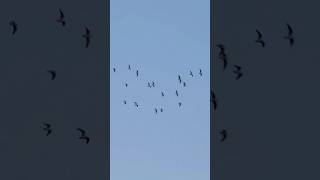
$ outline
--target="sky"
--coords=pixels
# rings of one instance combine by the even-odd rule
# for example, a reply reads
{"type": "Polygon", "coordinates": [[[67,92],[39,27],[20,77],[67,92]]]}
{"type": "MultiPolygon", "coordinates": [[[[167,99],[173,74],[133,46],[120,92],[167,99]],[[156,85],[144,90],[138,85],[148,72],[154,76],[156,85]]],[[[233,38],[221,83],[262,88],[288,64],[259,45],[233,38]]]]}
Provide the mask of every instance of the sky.
{"type": "Polygon", "coordinates": [[[140,0],[136,1],[124,0],[111,0],[110,5],[110,102],[110,132],[110,152],[111,180],[145,180],[149,179],[158,180],[192,180],[196,179],[203,180],[209,179],[210,175],[210,46],[210,0],[193,1],[189,0],[166,0],[162,1],[150,0],[140,0]],[[186,87],[179,83],[177,75],[181,75],[182,81],[186,83],[186,87]],[[155,81],[155,87],[148,88],[146,83],[155,81]],[[154,108],[163,108],[163,112],[155,113],[154,108]],[[139,104],[138,108],[133,105],[135,101],[139,104]],[[190,69],[193,73],[193,78],[189,74],[190,69]],[[174,95],[177,89],[180,96],[174,95]],[[161,90],[166,95],[161,97],[161,90]],[[203,75],[198,74],[201,68],[203,75]],[[136,70],[140,72],[136,78],[136,70]],[[111,69],[116,67],[116,73],[111,69]],[[182,107],[177,106],[181,101],[182,107]],[[130,63],[131,70],[127,69],[130,63]],[[128,104],[123,104],[125,99],[128,104]]]}

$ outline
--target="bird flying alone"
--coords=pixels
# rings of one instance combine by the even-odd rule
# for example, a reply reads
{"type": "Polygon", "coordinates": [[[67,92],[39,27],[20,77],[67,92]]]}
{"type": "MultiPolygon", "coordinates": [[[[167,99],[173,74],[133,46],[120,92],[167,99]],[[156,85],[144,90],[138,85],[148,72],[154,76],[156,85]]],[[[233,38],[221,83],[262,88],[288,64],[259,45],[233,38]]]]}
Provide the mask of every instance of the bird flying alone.
{"type": "Polygon", "coordinates": [[[178,91],[176,89],[175,94],[176,92],[176,96],[178,96],[178,91]]]}
{"type": "Polygon", "coordinates": [[[77,128],[77,132],[78,130],[81,134],[79,138],[78,136],[78,139],[83,140],[85,140],[86,144],[88,144],[90,140],[91,139],[87,136],[86,135],[86,131],[80,128],[77,128]]]}
{"type": "Polygon", "coordinates": [[[182,76],[178,75],[178,78],[180,85],[182,81],[181,78],[181,77],[182,76]]]}
{"type": "Polygon", "coordinates": [[[211,102],[213,103],[213,107],[215,111],[217,108],[217,100],[214,92],[211,90],[211,102]]]}
{"type": "Polygon", "coordinates": [[[286,23],[288,30],[288,32],[287,35],[283,38],[289,40],[289,43],[291,47],[292,47],[294,43],[294,39],[292,27],[287,23],[287,25],[286,23]]]}
{"type": "Polygon", "coordinates": [[[236,74],[236,75],[235,79],[238,80],[243,76],[242,67],[238,66],[239,65],[234,65],[235,69],[235,70],[232,72],[236,74]]]}
{"type": "Polygon", "coordinates": [[[178,104],[180,108],[182,105],[182,103],[180,102],[178,104]]]}
{"type": "Polygon", "coordinates": [[[225,141],[225,140],[227,137],[227,131],[224,129],[219,133],[223,136],[222,137],[220,141],[221,142],[225,141]]]}
{"type": "Polygon", "coordinates": [[[255,41],[256,43],[260,43],[262,47],[265,47],[265,43],[263,39],[262,38],[262,33],[258,30],[256,30],[256,31],[258,35],[258,37],[255,41]]]}
{"type": "Polygon", "coordinates": [[[59,9],[59,13],[60,15],[59,19],[56,19],[57,22],[62,24],[62,26],[65,26],[66,24],[64,14],[61,9],[59,9]]]}
{"type": "Polygon", "coordinates": [[[113,69],[114,73],[116,70],[114,67],[113,69]]]}
{"type": "Polygon", "coordinates": [[[89,29],[86,27],[85,26],[86,33],[83,35],[81,36],[85,38],[86,42],[85,46],[87,49],[90,43],[90,39],[91,41],[92,36],[89,29]]]}
{"type": "Polygon", "coordinates": [[[189,73],[193,78],[193,74],[191,70],[190,69],[189,73]]]}
{"type": "Polygon", "coordinates": [[[54,80],[56,77],[56,71],[52,70],[47,70],[47,72],[51,74],[51,80],[54,80]]]}
{"type": "Polygon", "coordinates": [[[12,26],[13,30],[12,29],[12,34],[15,34],[17,30],[18,29],[17,24],[15,21],[11,21],[10,20],[9,25],[12,26]]]}
{"type": "Polygon", "coordinates": [[[52,131],[51,126],[50,124],[46,123],[44,123],[45,127],[42,129],[46,131],[46,136],[50,135],[52,131]]]}
{"type": "Polygon", "coordinates": [[[138,77],[139,73],[138,69],[137,71],[136,69],[136,77],[138,77]]]}
{"type": "Polygon", "coordinates": [[[129,65],[128,64],[128,69],[131,70],[131,66],[129,65]]]}
{"type": "Polygon", "coordinates": [[[164,92],[161,92],[162,97],[164,97],[164,92]]]}
{"type": "Polygon", "coordinates": [[[200,76],[202,76],[202,72],[201,68],[199,72],[200,76]]]}

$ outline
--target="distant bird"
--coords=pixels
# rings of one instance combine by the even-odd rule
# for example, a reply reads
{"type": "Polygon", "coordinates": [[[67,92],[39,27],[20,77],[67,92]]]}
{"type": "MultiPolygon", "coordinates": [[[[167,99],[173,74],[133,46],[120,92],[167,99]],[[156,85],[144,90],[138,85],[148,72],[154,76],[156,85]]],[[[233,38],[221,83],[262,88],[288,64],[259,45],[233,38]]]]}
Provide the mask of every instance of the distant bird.
{"type": "Polygon", "coordinates": [[[263,39],[262,38],[262,33],[258,30],[256,30],[256,31],[258,35],[258,38],[254,41],[261,44],[263,48],[264,46],[265,48],[265,43],[263,39]]]}
{"type": "Polygon", "coordinates": [[[186,82],[183,82],[183,86],[186,87],[186,82]]]}
{"type": "Polygon", "coordinates": [[[217,99],[214,92],[211,90],[211,102],[213,103],[213,107],[215,111],[217,108],[217,99]]]}
{"type": "Polygon", "coordinates": [[[77,128],[78,132],[79,130],[81,134],[80,138],[79,136],[78,139],[83,140],[87,141],[86,142],[86,144],[88,144],[90,140],[91,139],[87,136],[86,135],[86,131],[80,128],[77,128]]]}
{"type": "Polygon", "coordinates": [[[56,71],[52,70],[47,70],[47,72],[51,74],[51,80],[54,80],[56,76],[56,71]]]}
{"type": "Polygon", "coordinates": [[[163,110],[164,109],[160,108],[160,112],[163,112],[163,110]]]}
{"type": "Polygon", "coordinates": [[[294,39],[292,27],[287,23],[286,26],[287,24],[288,31],[287,35],[283,38],[286,39],[290,40],[289,41],[290,46],[292,47],[294,43],[294,39]]]}
{"type": "Polygon", "coordinates": [[[136,77],[138,77],[139,73],[137,69],[136,72],[136,77]]]}
{"type": "Polygon", "coordinates": [[[148,82],[148,87],[151,88],[150,82],[148,82]]]}
{"type": "Polygon", "coordinates": [[[116,70],[114,67],[113,69],[114,73],[116,70]]]}
{"type": "Polygon", "coordinates": [[[90,43],[90,41],[92,37],[90,31],[87,27],[85,27],[86,33],[83,35],[81,36],[84,37],[86,40],[85,48],[86,47],[87,49],[90,43]]]}
{"type": "Polygon", "coordinates": [[[190,69],[189,73],[193,78],[193,74],[191,70],[190,69]]]}
{"type": "Polygon", "coordinates": [[[235,69],[235,70],[232,72],[236,74],[236,80],[238,80],[243,76],[242,67],[238,66],[239,65],[234,65],[235,69]]]}
{"type": "Polygon", "coordinates": [[[200,76],[202,76],[202,72],[201,68],[199,72],[200,76]]]}
{"type": "Polygon", "coordinates": [[[176,89],[175,94],[176,92],[176,96],[178,96],[178,91],[176,89]]]}
{"type": "Polygon", "coordinates": [[[122,101],[125,103],[123,104],[127,104],[126,100],[122,101]]]}
{"type": "Polygon", "coordinates": [[[228,64],[226,52],[225,54],[225,46],[222,44],[218,44],[217,47],[220,48],[219,57],[219,59],[221,59],[223,63],[223,70],[224,70],[226,69],[228,64]]]}
{"type": "Polygon", "coordinates": [[[157,114],[158,110],[157,112],[157,108],[154,109],[156,114],[157,114]]]}
{"type": "Polygon", "coordinates": [[[182,81],[181,78],[181,77],[182,76],[178,75],[178,78],[180,85],[182,81]]]}
{"type": "Polygon", "coordinates": [[[152,82],[152,86],[155,87],[155,84],[153,80],[152,82]]]}
{"type": "Polygon", "coordinates": [[[225,51],[225,46],[222,44],[217,44],[216,47],[218,47],[220,49],[220,53],[224,53],[225,51]]]}
{"type": "Polygon", "coordinates": [[[50,124],[46,123],[44,123],[45,126],[46,127],[42,129],[46,131],[46,135],[47,137],[50,133],[51,134],[52,131],[51,126],[50,124]]]}
{"type": "Polygon", "coordinates": [[[65,26],[66,24],[64,14],[61,9],[59,9],[59,13],[60,15],[59,19],[56,20],[57,22],[62,24],[62,26],[65,26]]]}
{"type": "Polygon", "coordinates": [[[15,21],[11,21],[10,20],[9,25],[13,27],[12,35],[13,34],[15,34],[17,30],[18,29],[17,24],[15,21]]]}
{"type": "Polygon", "coordinates": [[[128,64],[128,69],[131,70],[131,66],[129,65],[128,64]]]}
{"type": "Polygon", "coordinates": [[[128,85],[126,82],[125,84],[126,88],[128,85]]]}
{"type": "Polygon", "coordinates": [[[164,97],[164,92],[161,92],[162,97],[164,97]]]}
{"type": "Polygon", "coordinates": [[[138,103],[136,102],[134,102],[134,104],[137,108],[138,107],[138,103]]]}
{"type": "Polygon", "coordinates": [[[182,103],[180,101],[178,104],[180,108],[182,104],[182,103]]]}
{"type": "Polygon", "coordinates": [[[220,133],[222,135],[222,139],[220,140],[221,142],[225,141],[225,140],[227,137],[227,132],[224,128],[220,133]]]}

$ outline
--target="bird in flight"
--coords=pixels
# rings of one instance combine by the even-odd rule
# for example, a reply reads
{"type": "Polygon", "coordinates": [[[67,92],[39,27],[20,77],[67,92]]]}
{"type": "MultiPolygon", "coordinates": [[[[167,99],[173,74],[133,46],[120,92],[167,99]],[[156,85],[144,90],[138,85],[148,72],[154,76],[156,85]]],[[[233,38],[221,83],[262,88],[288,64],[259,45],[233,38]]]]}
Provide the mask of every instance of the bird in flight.
{"type": "Polygon", "coordinates": [[[126,88],[128,85],[126,82],[125,84],[126,88]]]}
{"type": "Polygon", "coordinates": [[[79,138],[78,136],[78,139],[83,140],[87,141],[86,142],[86,144],[88,144],[90,140],[91,139],[87,136],[86,135],[86,131],[82,130],[84,129],[78,128],[77,127],[77,131],[80,131],[81,134],[79,138]]]}
{"type": "Polygon", "coordinates": [[[265,48],[265,43],[263,39],[262,38],[262,33],[258,30],[256,30],[256,31],[258,35],[258,38],[254,41],[261,44],[263,48],[264,46],[265,48]]]}
{"type": "Polygon", "coordinates": [[[114,67],[113,69],[114,73],[116,70],[114,67]]]}
{"type": "Polygon", "coordinates": [[[176,89],[175,94],[176,92],[176,96],[178,96],[178,91],[176,89]]]}
{"type": "Polygon", "coordinates": [[[164,92],[161,92],[162,97],[164,97],[164,92]]]}
{"type": "Polygon", "coordinates": [[[12,35],[13,34],[15,34],[18,28],[17,27],[17,23],[15,21],[11,21],[10,20],[9,25],[13,27],[12,35]]]}
{"type": "Polygon", "coordinates": [[[157,108],[154,109],[156,114],[157,114],[158,110],[157,112],[157,108]]]}
{"type": "Polygon", "coordinates": [[[134,104],[137,108],[138,107],[138,103],[136,102],[134,102],[134,104]]]}
{"type": "Polygon", "coordinates": [[[136,77],[138,77],[139,73],[137,69],[136,72],[136,77]]]}
{"type": "Polygon", "coordinates": [[[182,104],[182,103],[180,101],[178,104],[180,108],[182,104]]]}
{"type": "Polygon", "coordinates": [[[243,76],[242,67],[237,65],[234,65],[235,69],[235,70],[232,72],[236,74],[236,80],[238,80],[243,76]]]}
{"type": "Polygon", "coordinates": [[[150,82],[148,82],[148,87],[151,88],[150,82]]]}
{"type": "Polygon", "coordinates": [[[183,82],[183,86],[186,87],[186,82],[183,82]]]}
{"type": "Polygon", "coordinates": [[[89,46],[90,40],[92,37],[90,31],[87,27],[85,27],[86,33],[83,35],[81,36],[83,37],[87,40],[86,41],[85,47],[87,48],[89,46]]]}
{"type": "Polygon", "coordinates": [[[153,80],[152,82],[152,86],[155,87],[155,84],[153,80]]]}
{"type": "Polygon", "coordinates": [[[52,70],[47,70],[47,72],[51,74],[51,80],[54,80],[56,76],[56,71],[52,70]]]}
{"type": "Polygon", "coordinates": [[[191,70],[190,69],[189,73],[193,78],[193,74],[191,70]]]}
{"type": "Polygon", "coordinates": [[[199,72],[200,76],[202,76],[202,72],[201,68],[199,72]]]}
{"type": "Polygon", "coordinates": [[[289,40],[289,43],[291,47],[292,47],[294,43],[294,39],[292,27],[287,23],[287,25],[286,23],[288,30],[288,34],[283,38],[289,40]]]}
{"type": "Polygon", "coordinates": [[[128,64],[128,69],[131,70],[131,66],[129,65],[128,64]]]}
{"type": "Polygon", "coordinates": [[[51,126],[50,124],[46,123],[44,123],[45,127],[42,129],[46,131],[46,136],[49,136],[47,135],[51,134],[52,131],[51,126]]]}
{"type": "Polygon", "coordinates": [[[181,77],[182,76],[178,75],[178,78],[180,85],[182,81],[181,78],[181,77]]]}
{"type": "Polygon", "coordinates": [[[59,19],[56,20],[57,22],[62,24],[62,26],[65,26],[66,25],[65,18],[64,14],[61,9],[59,9],[59,13],[60,15],[59,19]]]}
{"type": "Polygon", "coordinates": [[[224,128],[221,132],[220,130],[220,134],[222,135],[221,141],[220,139],[221,142],[225,141],[225,140],[227,137],[227,132],[224,128]]]}
{"type": "Polygon", "coordinates": [[[227,57],[225,53],[225,46],[222,44],[218,44],[217,47],[220,48],[219,57],[219,59],[221,59],[223,63],[223,70],[225,70],[226,69],[228,64],[227,57]]]}
{"type": "Polygon", "coordinates": [[[213,103],[213,107],[215,111],[217,108],[217,99],[214,92],[211,90],[211,102],[213,103]]]}
{"type": "Polygon", "coordinates": [[[122,101],[125,103],[123,104],[127,104],[126,100],[122,101]]]}

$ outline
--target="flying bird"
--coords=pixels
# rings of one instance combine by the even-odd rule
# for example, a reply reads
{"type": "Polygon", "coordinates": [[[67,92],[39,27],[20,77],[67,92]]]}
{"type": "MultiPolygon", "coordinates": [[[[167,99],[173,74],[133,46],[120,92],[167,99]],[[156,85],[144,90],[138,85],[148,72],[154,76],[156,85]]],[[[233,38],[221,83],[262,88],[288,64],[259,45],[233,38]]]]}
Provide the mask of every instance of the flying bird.
{"type": "Polygon", "coordinates": [[[157,114],[157,108],[154,109],[156,114],[157,114]]]}
{"type": "Polygon", "coordinates": [[[122,101],[125,103],[123,104],[127,104],[126,100],[122,101]]]}
{"type": "Polygon", "coordinates": [[[294,43],[294,39],[292,27],[287,23],[287,25],[286,23],[288,30],[288,34],[283,38],[289,40],[289,43],[291,47],[292,47],[294,43]]]}
{"type": "Polygon", "coordinates": [[[235,69],[235,70],[232,72],[236,74],[236,80],[238,80],[243,76],[242,67],[238,66],[239,65],[234,65],[235,69]]]}
{"type": "Polygon", "coordinates": [[[164,97],[164,92],[161,92],[162,97],[164,97]]]}
{"type": "Polygon", "coordinates": [[[190,69],[189,73],[193,78],[193,74],[191,70],[190,69]]]}
{"type": "Polygon", "coordinates": [[[175,94],[176,92],[176,96],[178,96],[178,91],[176,89],[175,94]]]}
{"type": "Polygon", "coordinates": [[[75,129],[81,133],[81,136],[86,136],[86,131],[80,128],[75,129]]]}
{"type": "Polygon", "coordinates": [[[220,53],[224,53],[225,51],[225,46],[222,44],[217,44],[216,47],[218,47],[220,49],[220,53]]]}
{"type": "Polygon", "coordinates": [[[182,104],[182,103],[180,101],[178,104],[180,108],[182,104]]]}
{"type": "Polygon", "coordinates": [[[128,64],[128,69],[131,70],[131,66],[129,65],[128,64]]]}
{"type": "Polygon", "coordinates": [[[113,69],[114,73],[116,70],[114,67],[113,69]]]}
{"type": "Polygon", "coordinates": [[[65,26],[66,24],[64,14],[61,9],[59,9],[59,13],[60,15],[59,19],[56,20],[57,22],[62,24],[62,26],[65,26]]]}
{"type": "Polygon", "coordinates": [[[150,82],[148,82],[148,87],[151,88],[150,82]]]}
{"type": "Polygon", "coordinates": [[[56,76],[56,71],[52,70],[47,70],[47,72],[51,74],[51,80],[54,80],[56,76]]]}
{"type": "Polygon", "coordinates": [[[186,87],[186,82],[183,82],[183,86],[186,87]]]}
{"type": "Polygon", "coordinates": [[[152,82],[152,86],[155,87],[155,84],[153,80],[152,82]]]}
{"type": "Polygon", "coordinates": [[[217,108],[217,99],[214,92],[211,90],[211,102],[213,103],[213,107],[215,111],[217,108]]]}
{"type": "Polygon", "coordinates": [[[220,133],[222,135],[222,139],[220,140],[221,142],[225,141],[225,140],[227,137],[227,132],[224,128],[220,133]]]}
{"type": "Polygon", "coordinates": [[[182,76],[178,75],[178,78],[180,85],[182,81],[181,78],[181,77],[182,76]]]}
{"type": "Polygon", "coordinates": [[[86,142],[86,144],[88,144],[90,140],[91,139],[87,136],[86,135],[86,131],[80,128],[77,128],[77,129],[81,134],[80,138],[79,136],[78,139],[83,140],[87,141],[86,142]]]}
{"type": "Polygon", "coordinates": [[[51,131],[52,133],[51,125],[47,123],[44,123],[45,127],[42,129],[45,130],[47,132],[46,135],[47,137],[50,133],[51,135],[51,131]]]}
{"type": "Polygon", "coordinates": [[[126,82],[125,84],[126,88],[128,85],[126,82]]]}
{"type": "Polygon", "coordinates": [[[17,27],[17,23],[15,21],[11,21],[10,20],[9,25],[13,27],[12,35],[13,34],[15,34],[18,28],[17,27]]]}
{"type": "Polygon", "coordinates": [[[134,104],[137,108],[138,107],[138,103],[136,102],[134,102],[134,104]]]}
{"type": "Polygon", "coordinates": [[[86,41],[85,47],[88,48],[90,41],[90,40],[92,37],[90,32],[88,28],[86,27],[85,26],[86,33],[83,35],[81,36],[83,37],[87,40],[86,41]]]}
{"type": "Polygon", "coordinates": [[[81,140],[85,140],[86,144],[88,144],[90,140],[90,138],[86,136],[82,136],[78,138],[81,140]]]}
{"type": "Polygon", "coordinates": [[[201,68],[199,72],[200,76],[202,76],[202,72],[201,68]]]}
{"type": "Polygon", "coordinates": [[[264,46],[265,48],[265,43],[263,39],[262,38],[262,33],[258,30],[256,30],[256,31],[258,35],[258,38],[254,41],[261,44],[263,48],[264,46]]]}
{"type": "Polygon", "coordinates": [[[136,72],[136,77],[138,77],[139,73],[137,69],[136,72]]]}

